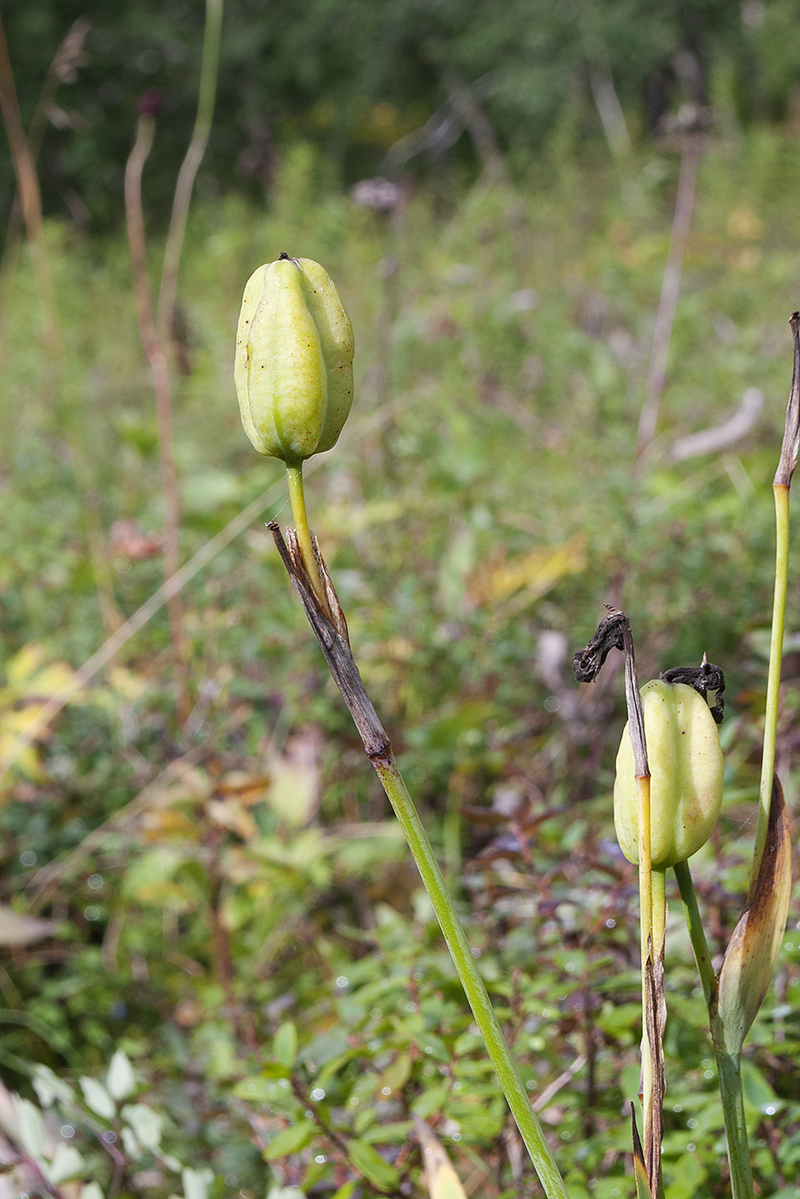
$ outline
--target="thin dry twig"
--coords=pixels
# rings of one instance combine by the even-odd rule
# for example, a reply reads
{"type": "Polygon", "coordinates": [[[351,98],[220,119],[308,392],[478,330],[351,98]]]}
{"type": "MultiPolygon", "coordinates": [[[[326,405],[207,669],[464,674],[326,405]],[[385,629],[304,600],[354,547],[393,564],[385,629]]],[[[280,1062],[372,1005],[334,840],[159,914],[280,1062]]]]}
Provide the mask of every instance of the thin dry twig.
{"type": "Polygon", "coordinates": [[[568,1068],[559,1075],[545,1088],[532,1104],[533,1110],[538,1113],[543,1110],[563,1087],[569,1084],[572,1080],[584,1067],[588,1060],[586,1054],[580,1054],[573,1061],[568,1068]]]}
{"type": "MultiPolygon", "coordinates": [[[[125,207],[140,338],[151,369],[155,397],[160,463],[164,504],[163,535],[163,564],[165,584],[169,584],[179,571],[180,498],[178,478],[173,446],[172,393],[167,359],[156,330],[150,286],[147,273],[147,253],[141,196],[142,171],[152,145],[154,126],[153,112],[144,106],[140,114],[135,142],[128,159],[125,172],[125,207]]],[[[184,726],[191,712],[189,689],[188,648],[179,589],[175,589],[166,598],[173,660],[173,678],[177,716],[180,727],[184,726]]]]}
{"type": "Polygon", "coordinates": [[[165,248],[156,322],[159,341],[165,346],[169,345],[172,335],[178,272],[190,201],[197,171],[204,156],[210,133],[214,107],[223,5],[222,0],[207,0],[203,55],[196,121],[187,151],[180,169],[175,189],[170,225],[165,248]]]}
{"type": "Polygon", "coordinates": [[[740,406],[729,418],[720,424],[680,438],[674,442],[669,453],[669,459],[673,462],[680,462],[696,456],[715,453],[734,445],[750,432],[758,420],[763,409],[764,399],[763,393],[759,388],[749,387],[744,392],[740,406]]]}
{"type": "Polygon", "coordinates": [[[642,467],[651,448],[657,424],[661,397],[664,389],[672,329],[681,286],[682,270],[694,209],[697,172],[702,148],[702,133],[689,131],[684,137],[679,182],[670,245],[664,273],[661,294],[654,332],[651,356],[636,443],[635,462],[637,467],[642,467]]]}
{"type": "Polygon", "coordinates": [[[45,341],[54,359],[60,361],[64,352],[56,310],[55,295],[49,262],[42,240],[42,214],[41,197],[32,156],[22,124],[17,95],[2,20],[0,15],[0,107],[11,150],[23,214],[43,316],[45,341]]]}
{"type": "MultiPolygon", "coordinates": [[[[85,65],[86,59],[83,49],[84,43],[92,24],[84,15],[74,21],[58,48],[46,75],[38,101],[27,134],[27,140],[31,161],[35,165],[48,122],[53,114],[55,97],[59,86],[64,82],[72,82],[79,67],[85,65]]],[[[24,222],[20,188],[17,184],[8,224],[0,274],[6,275],[13,265],[19,248],[24,222]]]]}

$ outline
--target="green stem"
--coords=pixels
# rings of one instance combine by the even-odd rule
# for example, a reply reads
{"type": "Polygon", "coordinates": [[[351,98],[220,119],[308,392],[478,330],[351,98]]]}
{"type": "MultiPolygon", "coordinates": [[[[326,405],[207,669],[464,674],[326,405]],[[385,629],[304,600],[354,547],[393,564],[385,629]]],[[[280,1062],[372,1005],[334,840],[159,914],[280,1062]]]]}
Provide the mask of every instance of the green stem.
{"type": "Polygon", "coordinates": [[[684,861],[675,864],[674,871],[680,894],[691,942],[695,957],[706,1004],[710,1011],[716,988],[716,979],[690,872],[688,862],[684,861]]]}
{"type": "Polygon", "coordinates": [[[771,800],[775,757],[782,650],[784,634],[789,558],[789,486],[777,483],[773,485],[776,514],[776,552],[775,583],[768,677],[759,807],[755,847],[750,882],[751,892],[758,875],[766,841],[771,800]]]}
{"type": "Polygon", "coordinates": [[[313,548],[306,510],[302,469],[302,461],[296,465],[286,465],[289,494],[298,542],[306,570],[315,592],[327,615],[332,619],[329,605],[325,593],[313,548]]]}
{"type": "Polygon", "coordinates": [[[373,759],[373,764],[395,812],[428,893],[472,1011],[511,1111],[548,1199],[568,1199],[563,1180],[510,1052],[427,836],[394,758],[388,757],[373,759]]]}
{"type": "Polygon", "coordinates": [[[685,860],[676,864],[674,868],[709,1016],[710,1027],[718,1070],[720,1091],[726,1132],[733,1199],[753,1199],[753,1189],[747,1128],[745,1121],[739,1055],[732,1055],[724,1049],[724,1030],[717,1011],[716,980],[688,864],[685,860]]]}
{"type": "Polygon", "coordinates": [[[728,1157],[730,1166],[732,1199],[753,1199],[754,1194],[749,1152],[747,1129],[745,1119],[739,1054],[733,1055],[718,1047],[714,1036],[721,1096],[728,1147],[728,1157]]]}
{"type": "Polygon", "coordinates": [[[657,962],[664,952],[666,917],[666,901],[665,890],[666,868],[652,868],[652,949],[653,961],[657,962]]]}

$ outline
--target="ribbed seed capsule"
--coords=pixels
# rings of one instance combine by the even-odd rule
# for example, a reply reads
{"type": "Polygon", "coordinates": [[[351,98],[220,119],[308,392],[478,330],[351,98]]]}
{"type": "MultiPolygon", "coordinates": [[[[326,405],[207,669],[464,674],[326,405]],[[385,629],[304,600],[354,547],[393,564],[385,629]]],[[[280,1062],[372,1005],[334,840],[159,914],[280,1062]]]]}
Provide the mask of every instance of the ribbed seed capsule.
{"type": "MultiPolygon", "coordinates": [[[[719,816],[723,789],[723,761],[717,726],[705,700],[695,689],[685,684],[672,684],[655,679],[642,687],[646,743],[650,771],[651,855],[653,868],[664,868],[685,860],[698,851],[708,840],[719,816]]],[[[614,789],[614,819],[619,844],[628,861],[638,863],[638,804],[632,745],[626,724],[617,758],[617,771],[614,789]]]]}
{"type": "Polygon", "coordinates": [[[264,455],[276,457],[294,466],[312,455],[330,449],[338,438],[352,405],[354,341],[352,327],[337,292],[325,269],[313,260],[282,257],[257,269],[246,284],[238,325],[235,365],[235,383],[244,429],[255,449],[264,455]]]}

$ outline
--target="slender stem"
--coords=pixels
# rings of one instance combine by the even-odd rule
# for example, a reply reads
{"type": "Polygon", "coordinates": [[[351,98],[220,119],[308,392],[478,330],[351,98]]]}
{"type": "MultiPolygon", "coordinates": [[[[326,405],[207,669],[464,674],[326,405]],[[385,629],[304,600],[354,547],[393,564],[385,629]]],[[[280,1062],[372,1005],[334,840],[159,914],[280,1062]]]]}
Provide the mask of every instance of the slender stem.
{"type": "MultiPolygon", "coordinates": [[[[177,470],[174,456],[172,414],[172,393],[167,359],[156,332],[147,267],[147,252],[141,196],[142,172],[151,147],[154,133],[153,116],[143,115],[139,119],[136,138],[126,165],[124,187],[127,226],[140,338],[151,369],[154,389],[164,507],[163,538],[163,567],[165,583],[169,582],[179,571],[180,500],[177,470]]],[[[173,660],[173,674],[178,722],[183,728],[191,709],[188,681],[188,648],[180,594],[177,590],[167,599],[167,605],[173,660]]]]}
{"type": "Polygon", "coordinates": [[[702,148],[702,138],[698,132],[688,132],[683,143],[681,165],[671,238],[654,332],[651,356],[646,385],[646,391],[637,434],[635,471],[640,471],[652,445],[657,425],[660,402],[665,383],[672,329],[681,287],[682,268],[694,210],[696,177],[702,148]]]}
{"type": "Polygon", "coordinates": [[[751,889],[757,879],[766,840],[772,791],[776,744],[782,649],[784,633],[789,561],[789,486],[775,483],[773,487],[776,513],[776,551],[775,582],[768,676],[765,721],[757,831],[750,883],[751,889]]]}
{"type": "Polygon", "coordinates": [[[640,907],[641,983],[642,989],[642,1102],[645,1137],[652,1118],[653,1082],[653,1064],[647,1032],[646,1014],[648,1001],[648,990],[646,964],[652,954],[653,938],[653,875],[651,861],[651,831],[650,774],[636,778],[638,809],[638,868],[640,907]]]}
{"type": "Polygon", "coordinates": [[[302,467],[302,462],[296,465],[286,465],[289,493],[293,516],[304,565],[315,592],[329,618],[332,618],[314,553],[308,521],[305,500],[302,467]]]}
{"type": "Polygon", "coordinates": [[[29,145],[23,129],[17,95],[2,20],[0,16],[0,109],[9,142],[42,313],[44,338],[52,360],[63,367],[63,345],[57,311],[53,281],[46,249],[42,236],[42,207],[38,181],[29,145]]]}
{"type": "Polygon", "coordinates": [[[748,1135],[745,1119],[739,1054],[731,1054],[718,1047],[714,1037],[722,1105],[728,1145],[728,1157],[730,1166],[732,1199],[753,1199],[754,1194],[749,1152],[748,1135]]]}
{"type": "Polygon", "coordinates": [[[674,871],[680,894],[706,1004],[710,1010],[716,987],[715,975],[688,863],[685,861],[675,864],[674,871]]]}
{"type": "Polygon", "coordinates": [[[724,1032],[717,1010],[716,980],[688,864],[685,860],[676,864],[674,868],[709,1016],[709,1022],[718,1070],[720,1090],[727,1140],[733,1199],[752,1199],[753,1189],[747,1129],[745,1121],[739,1056],[728,1053],[724,1048],[724,1032]]]}
{"type": "Polygon", "coordinates": [[[373,760],[374,766],[398,819],[427,890],[477,1024],[506,1098],[548,1199],[566,1199],[567,1191],[538,1119],[535,1114],[498,1021],[426,833],[393,756],[373,760]]]}
{"type": "Polygon", "coordinates": [[[638,864],[640,903],[640,925],[642,967],[652,952],[653,934],[653,888],[651,854],[651,814],[650,791],[651,778],[649,774],[636,779],[638,807],[638,864]]]}
{"type": "Polygon", "coordinates": [[[214,111],[223,9],[223,0],[206,0],[206,16],[196,120],[189,146],[180,169],[176,186],[169,230],[165,248],[156,324],[159,338],[162,344],[167,345],[171,338],[179,266],[191,195],[196,174],[206,150],[214,111]]]}
{"type": "Polygon", "coordinates": [[[652,871],[652,948],[653,960],[657,961],[663,953],[665,940],[666,908],[665,883],[666,875],[666,868],[659,869],[655,868],[652,871]]]}

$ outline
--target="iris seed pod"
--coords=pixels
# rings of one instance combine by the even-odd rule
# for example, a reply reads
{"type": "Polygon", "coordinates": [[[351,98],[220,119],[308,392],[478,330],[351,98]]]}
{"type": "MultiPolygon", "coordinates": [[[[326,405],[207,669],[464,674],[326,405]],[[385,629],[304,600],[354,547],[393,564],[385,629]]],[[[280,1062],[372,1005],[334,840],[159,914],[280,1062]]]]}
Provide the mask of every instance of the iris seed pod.
{"type": "Polygon", "coordinates": [[[352,405],[354,341],[352,327],[334,285],[324,268],[310,259],[294,259],[282,254],[280,259],[257,269],[246,284],[238,326],[234,375],[243,426],[256,451],[294,465],[335,445],[352,405]]]}
{"type": "MultiPolygon", "coordinates": [[[[646,744],[650,771],[651,855],[653,868],[662,869],[685,860],[698,851],[707,841],[719,816],[723,787],[723,762],[717,726],[704,698],[691,686],[654,680],[642,687],[646,744]]],[[[617,758],[617,771],[614,789],[614,817],[618,841],[627,860],[638,863],[638,804],[632,745],[626,724],[617,758]]]]}

